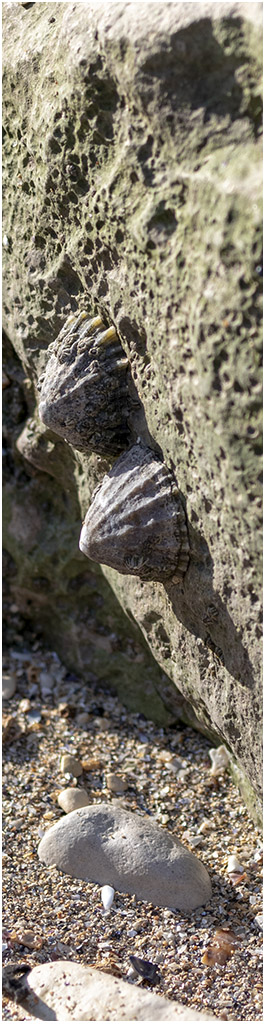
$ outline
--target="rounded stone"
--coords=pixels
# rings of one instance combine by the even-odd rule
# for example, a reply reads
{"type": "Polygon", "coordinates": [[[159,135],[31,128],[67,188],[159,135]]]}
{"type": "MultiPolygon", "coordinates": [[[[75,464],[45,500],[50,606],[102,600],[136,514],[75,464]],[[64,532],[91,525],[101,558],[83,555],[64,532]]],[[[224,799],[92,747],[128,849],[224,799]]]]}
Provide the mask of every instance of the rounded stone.
{"type": "Polygon", "coordinates": [[[67,754],[62,755],[60,762],[60,769],[63,774],[70,774],[77,778],[81,775],[83,770],[80,761],[76,757],[72,755],[67,753],[67,754]]]}
{"type": "Polygon", "coordinates": [[[198,858],[184,847],[177,838],[146,818],[109,804],[100,803],[74,811],[54,824],[43,837],[38,848],[39,859],[47,865],[55,864],[58,868],[71,876],[104,885],[107,880],[118,891],[136,896],[155,905],[189,911],[209,901],[211,897],[211,882],[207,871],[198,858]]]}
{"type": "Polygon", "coordinates": [[[112,792],[118,794],[123,793],[128,789],[127,781],[117,774],[109,771],[106,775],[106,782],[108,790],[112,792]]]}
{"type": "Polygon", "coordinates": [[[88,795],[85,789],[76,789],[72,787],[68,787],[60,792],[57,799],[57,802],[62,809],[67,814],[79,808],[87,806],[90,803],[88,795]]]}

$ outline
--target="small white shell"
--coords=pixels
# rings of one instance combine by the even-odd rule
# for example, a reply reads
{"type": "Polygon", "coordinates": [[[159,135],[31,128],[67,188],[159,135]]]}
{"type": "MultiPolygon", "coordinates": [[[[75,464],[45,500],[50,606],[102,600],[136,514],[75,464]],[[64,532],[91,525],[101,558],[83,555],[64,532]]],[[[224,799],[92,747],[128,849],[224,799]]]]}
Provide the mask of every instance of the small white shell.
{"type": "Polygon", "coordinates": [[[212,763],[211,772],[212,776],[216,777],[224,773],[228,767],[230,759],[229,753],[224,745],[222,745],[217,748],[213,748],[209,750],[209,755],[212,763]]]}
{"type": "Polygon", "coordinates": [[[114,898],[115,892],[114,888],[109,885],[104,885],[101,890],[101,897],[103,906],[105,911],[109,911],[112,905],[114,898]]]}
{"type": "Polygon", "coordinates": [[[230,855],[228,858],[228,863],[227,872],[228,874],[235,873],[243,873],[245,869],[244,869],[243,865],[241,865],[236,855],[230,855]]]}

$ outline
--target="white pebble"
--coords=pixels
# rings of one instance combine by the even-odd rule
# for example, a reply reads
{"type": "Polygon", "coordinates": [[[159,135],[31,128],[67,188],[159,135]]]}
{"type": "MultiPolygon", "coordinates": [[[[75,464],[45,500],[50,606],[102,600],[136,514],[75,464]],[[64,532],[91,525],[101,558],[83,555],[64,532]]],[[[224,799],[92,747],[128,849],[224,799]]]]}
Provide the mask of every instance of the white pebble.
{"type": "Polygon", "coordinates": [[[103,905],[105,911],[109,911],[114,899],[115,892],[114,888],[108,885],[104,885],[101,890],[101,897],[103,905]]]}
{"type": "Polygon", "coordinates": [[[227,872],[228,874],[233,873],[243,873],[244,869],[243,865],[241,865],[236,855],[232,855],[228,857],[228,863],[227,872]]]}
{"type": "Polygon", "coordinates": [[[215,777],[223,774],[228,767],[230,759],[226,746],[222,745],[217,748],[213,748],[209,750],[209,754],[212,764],[211,771],[211,775],[215,777]]]}

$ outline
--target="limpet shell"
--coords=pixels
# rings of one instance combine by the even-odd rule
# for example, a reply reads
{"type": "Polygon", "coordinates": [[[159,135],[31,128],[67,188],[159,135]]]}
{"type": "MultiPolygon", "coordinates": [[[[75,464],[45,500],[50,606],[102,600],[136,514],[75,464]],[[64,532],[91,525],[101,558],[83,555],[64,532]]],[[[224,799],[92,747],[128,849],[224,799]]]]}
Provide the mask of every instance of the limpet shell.
{"type": "Polygon", "coordinates": [[[79,546],[81,551],[92,560],[112,567],[122,574],[137,576],[144,580],[164,581],[172,577],[176,580],[182,579],[187,569],[189,558],[189,546],[185,514],[174,479],[166,466],[153,451],[141,443],[137,443],[117,460],[111,471],[105,476],[101,485],[95,491],[81,531],[79,546]]]}
{"type": "Polygon", "coordinates": [[[206,966],[212,966],[216,964],[224,965],[231,956],[240,943],[239,937],[228,927],[219,927],[214,932],[202,958],[202,963],[206,966]]]}
{"type": "Polygon", "coordinates": [[[127,446],[129,441],[128,416],[128,398],[127,377],[128,361],[123,351],[114,326],[106,328],[100,314],[92,319],[84,310],[69,317],[55,342],[50,345],[48,351],[48,361],[44,375],[39,379],[38,386],[40,392],[39,415],[44,424],[79,450],[86,453],[93,451],[102,455],[118,456],[127,446]]]}

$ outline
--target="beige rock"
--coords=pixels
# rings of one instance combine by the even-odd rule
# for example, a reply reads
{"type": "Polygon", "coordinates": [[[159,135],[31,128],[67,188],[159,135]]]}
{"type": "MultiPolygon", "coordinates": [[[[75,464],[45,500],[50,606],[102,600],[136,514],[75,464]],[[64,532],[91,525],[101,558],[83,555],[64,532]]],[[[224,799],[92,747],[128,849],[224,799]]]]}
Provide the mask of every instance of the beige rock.
{"type": "Polygon", "coordinates": [[[25,1008],[23,1019],[41,1019],[105,1021],[142,1020],[194,1021],[215,1020],[210,1016],[193,1012],[179,1003],[168,1000],[149,991],[144,991],[138,984],[134,985],[85,965],[63,960],[35,966],[28,976],[28,985],[32,992],[22,1004],[25,1008]]]}
{"type": "Polygon", "coordinates": [[[112,772],[106,773],[106,780],[107,788],[114,793],[118,794],[123,793],[127,790],[127,781],[120,776],[112,772]]]}
{"type": "Polygon", "coordinates": [[[90,802],[89,797],[85,789],[76,789],[72,787],[68,787],[60,792],[58,796],[57,801],[59,805],[65,812],[67,814],[79,808],[87,806],[90,802]]]}
{"type": "Polygon", "coordinates": [[[65,774],[70,774],[77,778],[81,775],[83,770],[80,761],[75,757],[69,754],[65,754],[61,757],[60,764],[60,770],[65,774]]]}
{"type": "Polygon", "coordinates": [[[38,848],[39,858],[47,865],[55,864],[59,869],[74,877],[94,881],[101,885],[110,884],[119,892],[134,894],[140,899],[151,902],[155,905],[181,909],[189,911],[209,901],[211,897],[211,885],[208,873],[198,858],[183,846],[175,836],[145,817],[124,810],[116,805],[100,803],[74,811],[58,821],[43,837],[38,848]]]}

